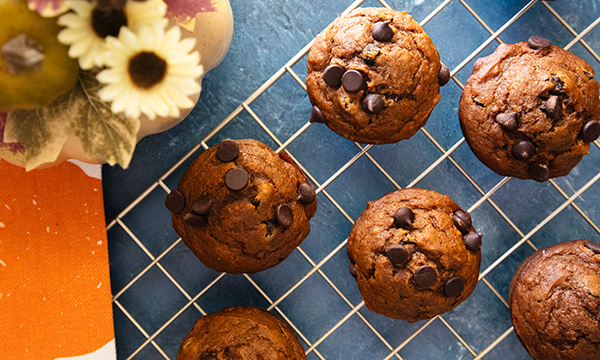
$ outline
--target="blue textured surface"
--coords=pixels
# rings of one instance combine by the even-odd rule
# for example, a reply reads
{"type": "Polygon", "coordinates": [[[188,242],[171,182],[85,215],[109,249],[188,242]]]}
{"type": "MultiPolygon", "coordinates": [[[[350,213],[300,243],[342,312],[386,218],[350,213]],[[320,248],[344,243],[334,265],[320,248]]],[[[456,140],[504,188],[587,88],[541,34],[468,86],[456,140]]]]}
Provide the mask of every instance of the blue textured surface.
{"type": "MultiPolygon", "coordinates": [[[[356,220],[369,202],[396,188],[376,166],[382,167],[401,188],[408,185],[462,138],[457,113],[461,87],[453,80],[441,90],[441,99],[424,128],[443,149],[438,148],[423,132],[397,144],[374,146],[368,152],[372,160],[363,155],[318,195],[318,213],[311,221],[311,234],[282,264],[260,273],[249,275],[222,275],[203,266],[173,232],[169,213],[164,207],[165,190],[159,185],[127,212],[108,231],[111,274],[115,324],[118,359],[153,359],[176,358],[179,344],[198,318],[227,306],[241,304],[267,308],[276,300],[279,308],[270,311],[284,314],[301,334],[300,341],[306,349],[318,341],[317,349],[308,353],[307,359],[384,359],[396,348],[401,359],[472,359],[483,353],[483,359],[530,359],[513,332],[506,302],[511,276],[522,261],[537,248],[576,238],[589,238],[600,242],[598,231],[573,206],[569,205],[485,276],[469,299],[452,311],[430,322],[422,321],[413,324],[376,315],[364,306],[355,282],[349,274],[345,247],[341,247],[353,224],[337,207],[341,207],[350,218],[356,220]],[[312,268],[327,258],[317,272],[312,268]]],[[[235,21],[234,41],[224,62],[206,75],[200,100],[190,117],[172,130],[141,140],[129,169],[103,167],[106,222],[110,223],[214,128],[353,2],[349,0],[291,1],[267,0],[231,0],[235,21]]],[[[491,265],[562,204],[566,199],[553,184],[511,179],[472,212],[474,226],[483,233],[482,272],[491,265]]],[[[453,0],[424,26],[439,50],[442,61],[453,69],[492,35],[464,5],[471,7],[494,33],[530,2],[523,0],[453,0]]],[[[310,103],[302,86],[287,72],[248,106],[275,135],[273,140],[245,110],[206,143],[211,146],[226,138],[256,138],[275,148],[299,130],[310,117],[310,103]]],[[[415,185],[446,193],[463,208],[469,208],[503,179],[481,164],[464,143],[415,185]]],[[[360,147],[319,125],[312,125],[286,148],[320,185],[361,151],[360,147]]],[[[532,34],[548,37],[555,44],[566,47],[575,37],[541,1],[536,3],[497,38],[506,43],[524,41],[532,34]]],[[[561,0],[546,3],[579,34],[600,17],[600,0],[561,0]]],[[[567,176],[554,181],[569,198],[599,173],[600,149],[593,145],[588,156],[567,176]]],[[[573,202],[593,224],[600,224],[600,182],[594,184],[573,202]]],[[[444,1],[438,0],[387,0],[392,8],[407,11],[421,22],[444,1]]],[[[469,76],[475,60],[492,52],[499,43],[496,39],[456,74],[463,85],[469,76]]],[[[600,61],[580,42],[570,49],[600,72],[600,61]]],[[[582,39],[596,52],[600,52],[600,26],[595,27],[582,39]]],[[[163,181],[167,187],[174,188],[188,165],[202,149],[163,181]]],[[[306,75],[306,55],[291,67],[302,80],[306,75]]],[[[367,0],[361,6],[382,6],[377,0],[367,0]]]]}

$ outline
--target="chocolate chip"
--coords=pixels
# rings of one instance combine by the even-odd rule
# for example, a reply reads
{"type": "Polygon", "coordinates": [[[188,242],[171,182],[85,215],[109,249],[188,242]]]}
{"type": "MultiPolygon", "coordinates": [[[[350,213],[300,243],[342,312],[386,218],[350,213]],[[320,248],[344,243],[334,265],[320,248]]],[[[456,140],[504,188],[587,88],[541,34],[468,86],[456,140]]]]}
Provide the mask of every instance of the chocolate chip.
{"type": "Polygon", "coordinates": [[[600,244],[597,243],[589,240],[585,240],[584,244],[585,246],[586,247],[594,252],[594,253],[599,254],[600,254],[600,244]]]}
{"type": "Polygon", "coordinates": [[[355,279],[357,276],[357,274],[355,264],[352,262],[350,262],[349,265],[349,271],[352,277],[353,276],[355,279]]]}
{"type": "Polygon", "coordinates": [[[237,191],[243,189],[247,186],[248,182],[248,173],[244,170],[239,168],[235,168],[228,171],[225,176],[225,183],[227,187],[231,190],[237,191]]]}
{"type": "Polygon", "coordinates": [[[548,48],[551,46],[551,42],[547,39],[543,37],[537,36],[531,36],[528,40],[528,46],[533,49],[541,49],[548,48]]]}
{"type": "Polygon", "coordinates": [[[486,105],[483,103],[479,101],[478,101],[476,97],[472,96],[472,100],[477,106],[481,107],[486,108],[486,105]]]}
{"type": "Polygon", "coordinates": [[[279,156],[282,160],[291,164],[294,164],[294,160],[288,155],[284,152],[283,151],[279,153],[279,156]]]}
{"type": "Polygon", "coordinates": [[[453,218],[453,222],[460,232],[464,234],[469,232],[470,229],[472,224],[472,220],[470,215],[469,212],[462,210],[458,210],[454,213],[453,218]]]}
{"type": "Polygon", "coordinates": [[[564,94],[565,93],[564,84],[563,80],[556,76],[553,76],[551,79],[554,83],[553,89],[549,92],[553,94],[556,95],[564,94]]]}
{"type": "Polygon", "coordinates": [[[518,128],[517,117],[517,112],[509,112],[505,113],[501,113],[496,116],[495,121],[506,130],[513,131],[517,129],[518,128]]]}
{"type": "Polygon", "coordinates": [[[185,215],[183,219],[184,223],[190,226],[197,227],[202,227],[206,225],[207,224],[207,220],[205,216],[199,215],[194,213],[190,213],[185,215]]]}
{"type": "Polygon", "coordinates": [[[393,29],[389,26],[390,22],[391,21],[386,21],[382,22],[378,22],[373,25],[372,30],[372,35],[375,40],[383,42],[386,42],[391,40],[394,34],[393,29]]]}
{"type": "Polygon", "coordinates": [[[449,81],[451,77],[451,74],[449,69],[445,64],[441,64],[441,66],[440,70],[438,74],[438,83],[441,87],[442,86],[446,85],[449,81]]]}
{"type": "Polygon", "coordinates": [[[356,92],[362,88],[363,84],[363,76],[361,72],[356,70],[348,70],[343,74],[342,79],[342,84],[345,90],[349,92],[356,92]]]}
{"type": "Polygon", "coordinates": [[[398,228],[409,228],[411,227],[414,220],[414,214],[412,210],[406,207],[403,207],[396,211],[394,215],[394,225],[398,228]]]}
{"type": "Polygon", "coordinates": [[[600,135],[600,122],[597,120],[594,120],[587,122],[584,126],[581,133],[582,139],[583,137],[584,142],[590,143],[596,140],[600,135]]]}
{"type": "Polygon", "coordinates": [[[551,120],[557,120],[561,118],[562,114],[562,103],[559,97],[555,95],[549,98],[546,102],[543,109],[551,120]]]}
{"type": "Polygon", "coordinates": [[[234,160],[238,156],[239,152],[239,147],[236,141],[228,139],[224,140],[218,144],[217,149],[216,155],[219,160],[223,162],[229,162],[234,160]]]}
{"type": "Polygon", "coordinates": [[[327,67],[323,72],[323,79],[328,86],[338,88],[341,84],[341,80],[344,73],[344,69],[341,65],[333,64],[327,67]]]}
{"type": "Polygon", "coordinates": [[[418,287],[423,288],[427,288],[432,286],[436,283],[437,279],[437,275],[436,271],[433,267],[429,266],[421,266],[414,274],[414,278],[416,283],[418,287]]]}
{"type": "Polygon", "coordinates": [[[452,277],[445,282],[444,287],[444,292],[445,296],[450,297],[455,297],[459,296],[462,291],[464,287],[465,283],[463,279],[459,277],[452,277]]]}
{"type": "Polygon", "coordinates": [[[403,265],[408,262],[410,255],[406,247],[400,244],[395,244],[389,246],[386,250],[386,255],[389,259],[394,265],[403,265]]]}
{"type": "Polygon", "coordinates": [[[481,239],[482,235],[473,231],[469,232],[463,236],[463,241],[467,249],[474,252],[479,251],[481,247],[481,239]]]}
{"type": "Polygon", "coordinates": [[[172,190],[167,196],[165,201],[165,205],[167,209],[174,213],[178,213],[182,211],[184,209],[185,205],[185,198],[183,194],[178,190],[172,190]]]}
{"type": "Polygon", "coordinates": [[[277,205],[275,213],[275,217],[278,223],[282,226],[287,228],[293,224],[293,211],[288,205],[282,204],[278,206],[277,205]]]}
{"type": "Polygon", "coordinates": [[[193,212],[199,215],[204,215],[209,213],[213,203],[211,198],[208,194],[204,194],[199,197],[195,200],[194,201],[192,207],[193,212]]]}
{"type": "Polygon", "coordinates": [[[312,123],[326,123],[327,121],[324,115],[320,109],[316,106],[313,106],[311,113],[310,120],[308,120],[312,123]]]}
{"type": "Polygon", "coordinates": [[[379,94],[367,94],[362,102],[362,107],[367,113],[374,114],[378,114],[385,109],[385,102],[383,97],[379,94]]]}
{"type": "Polygon", "coordinates": [[[297,199],[300,203],[305,204],[310,204],[314,202],[316,198],[316,194],[313,186],[309,183],[301,183],[298,187],[298,194],[297,199]]]}
{"type": "Polygon", "coordinates": [[[369,44],[365,46],[360,55],[361,58],[366,62],[370,64],[372,64],[375,60],[380,54],[381,49],[376,45],[374,44],[369,44]]]}
{"type": "Polygon", "coordinates": [[[529,166],[528,171],[529,176],[534,180],[539,182],[543,182],[549,179],[550,173],[550,171],[548,165],[544,163],[539,163],[539,162],[533,164],[529,166]]]}
{"type": "Polygon", "coordinates": [[[536,151],[534,145],[530,141],[524,140],[526,141],[521,141],[513,145],[511,152],[512,156],[516,159],[521,161],[525,161],[529,159],[534,156],[536,151]]]}
{"type": "Polygon", "coordinates": [[[271,237],[275,231],[274,225],[269,221],[266,221],[262,223],[264,223],[266,227],[266,235],[267,237],[271,237]]]}
{"type": "Polygon", "coordinates": [[[588,80],[591,80],[595,77],[592,74],[586,71],[583,71],[584,75],[588,77],[588,80]]]}
{"type": "Polygon", "coordinates": [[[206,355],[200,358],[199,360],[218,360],[218,359],[215,355],[209,354],[210,355],[206,355]]]}

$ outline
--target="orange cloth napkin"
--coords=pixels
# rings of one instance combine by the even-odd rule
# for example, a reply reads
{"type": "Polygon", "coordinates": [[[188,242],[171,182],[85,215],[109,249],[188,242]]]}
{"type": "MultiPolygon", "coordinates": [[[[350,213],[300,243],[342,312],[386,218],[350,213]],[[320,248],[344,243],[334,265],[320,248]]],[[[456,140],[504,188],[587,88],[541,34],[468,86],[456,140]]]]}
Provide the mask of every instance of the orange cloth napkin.
{"type": "Polygon", "coordinates": [[[21,168],[0,160],[0,360],[48,359],[107,360],[116,359],[110,288],[107,241],[104,217],[100,166],[67,162],[48,169],[26,172],[21,168]]]}

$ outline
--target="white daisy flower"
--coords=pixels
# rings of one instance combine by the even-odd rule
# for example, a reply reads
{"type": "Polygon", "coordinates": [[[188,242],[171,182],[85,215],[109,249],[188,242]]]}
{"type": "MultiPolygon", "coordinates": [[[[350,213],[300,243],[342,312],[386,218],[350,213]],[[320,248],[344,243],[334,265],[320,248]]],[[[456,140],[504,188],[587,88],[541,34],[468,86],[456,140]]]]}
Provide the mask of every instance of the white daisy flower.
{"type": "Polygon", "coordinates": [[[97,8],[97,3],[86,0],[72,0],[68,3],[72,11],[58,18],[58,24],[66,27],[58,33],[58,40],[62,43],[70,46],[68,55],[73,58],[77,58],[82,69],[90,69],[95,66],[103,66],[103,54],[105,50],[105,39],[110,36],[118,36],[120,28],[124,26],[136,32],[140,27],[149,25],[157,21],[164,27],[169,21],[165,18],[166,10],[166,4],[161,0],[127,1],[123,9],[101,10],[97,8]]]}
{"type": "Polygon", "coordinates": [[[136,34],[127,28],[122,28],[118,38],[107,37],[107,53],[105,59],[106,69],[97,75],[98,81],[106,85],[97,93],[102,101],[112,102],[111,108],[114,113],[124,112],[127,117],[139,117],[142,112],[152,121],[157,116],[178,117],[181,109],[192,108],[196,104],[188,97],[199,93],[201,89],[198,79],[203,73],[203,67],[199,64],[200,56],[197,51],[192,52],[196,42],[194,38],[181,38],[180,26],[173,26],[167,31],[158,24],[146,27],[142,27],[136,34]]]}

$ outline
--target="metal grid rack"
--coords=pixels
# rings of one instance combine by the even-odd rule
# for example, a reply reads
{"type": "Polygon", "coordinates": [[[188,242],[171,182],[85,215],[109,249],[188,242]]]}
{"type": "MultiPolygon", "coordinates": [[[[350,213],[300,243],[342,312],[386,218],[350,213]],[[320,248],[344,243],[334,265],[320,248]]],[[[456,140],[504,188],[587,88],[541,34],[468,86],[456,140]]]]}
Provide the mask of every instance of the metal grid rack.
{"type": "MultiPolygon", "coordinates": [[[[328,179],[320,183],[296,158],[288,147],[313,125],[307,122],[299,125],[295,133],[287,139],[279,139],[250,105],[287,73],[306,91],[303,79],[292,68],[307,54],[313,42],[310,42],[293,57],[230,114],[193,149],[172,168],[157,180],[107,226],[108,230],[121,227],[151,261],[112,297],[114,307],[119,309],[145,338],[125,359],[149,358],[144,353],[149,347],[166,359],[173,359],[166,352],[173,353],[176,349],[165,350],[156,339],[184,313],[190,309],[197,309],[198,316],[207,314],[198,300],[224,278],[226,273],[218,274],[199,292],[190,294],[160,262],[182,241],[178,238],[156,257],[122,219],[142,203],[146,197],[160,187],[167,193],[171,190],[164,180],[181,169],[187,162],[209,147],[207,143],[227,125],[237,119],[240,114],[245,113],[278,145],[276,152],[285,152],[300,166],[315,185],[320,198],[325,197],[349,223],[353,224],[354,220],[328,190],[328,186],[362,158],[366,158],[396,188],[401,188],[392,175],[369,152],[371,145],[364,146],[356,143],[357,153],[341,167],[332,170],[328,179]],[[121,301],[122,295],[147,273],[157,269],[163,273],[186,299],[187,303],[176,312],[160,327],[151,333],[147,332],[121,301]]],[[[368,316],[363,301],[353,303],[336,282],[323,269],[329,261],[344,249],[347,240],[343,240],[321,260],[315,261],[301,246],[296,250],[310,265],[310,269],[277,298],[271,298],[263,288],[249,275],[242,275],[264,298],[268,304],[268,310],[278,314],[290,324],[304,344],[308,358],[327,359],[318,346],[342,328],[352,318],[356,317],[386,349],[385,360],[393,358],[402,359],[402,352],[416,338],[435,322],[441,323],[452,334],[465,350],[463,355],[455,355],[449,350],[448,357],[483,359],[507,338],[514,336],[512,327],[508,326],[489,338],[485,346],[474,347],[444,314],[410,327],[402,341],[390,341],[388,329],[397,325],[382,326],[373,324],[373,318],[368,316]],[[302,285],[314,276],[319,276],[347,306],[346,313],[311,342],[301,329],[292,319],[289,311],[284,311],[281,305],[290,295],[301,290],[302,285]]],[[[512,254],[524,247],[537,250],[531,238],[567,208],[573,209],[595,231],[595,235],[600,234],[600,228],[575,201],[600,179],[600,171],[588,179],[575,181],[582,184],[576,188],[564,189],[565,184],[555,180],[548,181],[561,197],[560,203],[528,232],[522,231],[511,216],[491,198],[512,179],[504,178],[486,190],[452,157],[460,147],[466,147],[464,137],[448,148],[444,147],[424,128],[420,130],[438,150],[438,156],[429,160],[430,165],[413,179],[406,187],[415,186],[442,163],[449,162],[462,176],[466,186],[472,186],[477,192],[478,198],[467,210],[473,212],[486,202],[518,235],[518,241],[491,260],[489,265],[482,268],[478,288],[487,287],[504,306],[508,306],[506,298],[486,277],[512,254]]],[[[462,90],[463,84],[455,75],[492,43],[502,43],[500,35],[536,4],[537,0],[530,1],[501,27],[495,33],[469,5],[468,0],[446,0],[421,21],[421,25],[434,21],[437,15],[452,2],[461,4],[489,34],[488,38],[451,71],[453,80],[462,90]]],[[[600,63],[600,56],[582,39],[600,23],[600,16],[582,31],[578,33],[552,7],[553,3],[541,2],[538,6],[544,5],[572,35],[573,39],[564,48],[568,50],[577,44],[581,45],[600,63]]],[[[366,0],[356,0],[348,7],[345,12],[362,5],[366,0]]],[[[357,358],[370,359],[373,355],[369,352],[357,354],[357,358]]],[[[589,151],[598,153],[600,144],[597,140],[589,151]]],[[[427,351],[424,347],[421,358],[427,358],[427,351]]],[[[390,7],[384,0],[379,0],[382,6],[390,7]]],[[[192,327],[183,329],[181,333],[189,331],[192,327]]]]}

